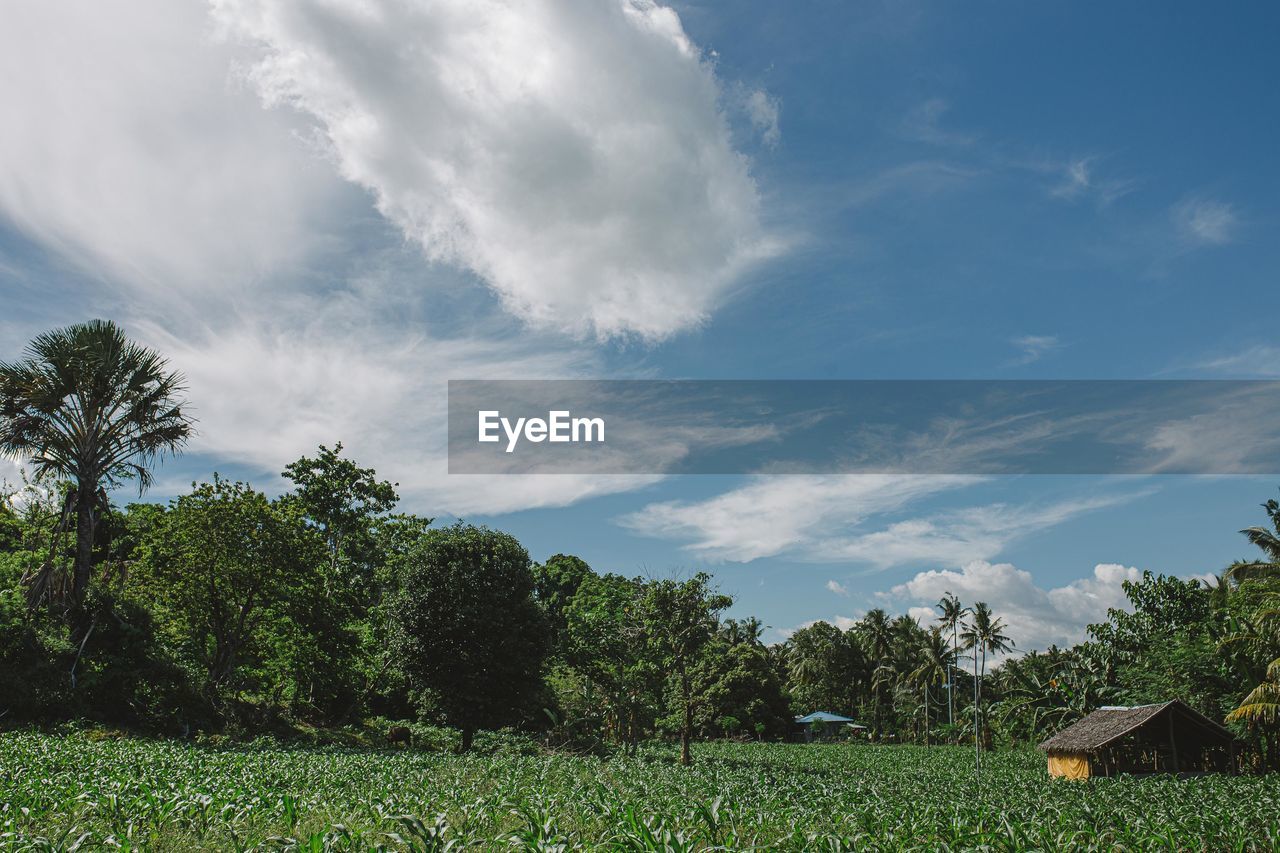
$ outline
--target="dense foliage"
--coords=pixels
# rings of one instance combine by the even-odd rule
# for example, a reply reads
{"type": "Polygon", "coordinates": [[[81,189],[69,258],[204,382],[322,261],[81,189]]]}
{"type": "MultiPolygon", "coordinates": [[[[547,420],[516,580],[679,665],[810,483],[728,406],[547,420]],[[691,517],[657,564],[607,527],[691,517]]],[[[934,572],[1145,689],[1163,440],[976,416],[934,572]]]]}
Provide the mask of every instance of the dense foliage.
{"type": "Polygon", "coordinates": [[[0,846],[27,849],[122,847],[154,850],[233,849],[447,850],[459,848],[555,850],[590,848],[628,850],[760,849],[810,851],[982,849],[993,850],[1274,850],[1280,843],[1280,776],[1093,780],[1088,784],[1045,780],[1042,755],[1025,749],[994,753],[982,784],[974,779],[971,751],[958,747],[717,743],[704,746],[697,766],[680,767],[674,747],[645,747],[635,756],[522,755],[514,750],[460,756],[419,751],[308,749],[259,744],[233,748],[15,733],[0,743],[0,846]]]}
{"type": "Polygon", "coordinates": [[[157,355],[129,343],[111,324],[90,324],[41,336],[24,361],[0,368],[0,447],[29,461],[39,477],[0,494],[0,724],[85,720],[168,734],[216,733],[238,737],[359,727],[376,718],[389,727],[453,726],[468,747],[477,731],[509,727],[536,735],[544,746],[583,753],[636,752],[646,739],[680,740],[680,760],[692,763],[698,738],[774,740],[794,735],[793,716],[821,709],[857,718],[873,741],[927,744],[977,742],[983,749],[1037,741],[1100,705],[1182,700],[1235,728],[1246,744],[1246,768],[1280,767],[1280,502],[1266,503],[1267,525],[1243,531],[1262,556],[1233,564],[1213,584],[1150,574],[1126,587],[1130,607],[1112,612],[1078,646],[1013,656],[1001,617],[982,602],[939,601],[934,625],[875,608],[846,630],[819,621],[767,646],[759,620],[724,618],[731,604],[706,575],[640,578],[599,571],[568,553],[534,564],[523,546],[508,534],[462,523],[441,528],[425,517],[397,513],[397,486],[343,455],[341,443],[284,466],[285,492],[277,497],[216,476],[165,504],[112,504],[102,489],[131,474],[145,485],[157,454],[178,449],[189,425],[177,399],[182,384],[157,355]],[[96,450],[78,461],[67,454],[76,437],[96,450]],[[83,412],[107,408],[84,429],[83,412]],[[84,510],[90,523],[78,528],[71,521],[84,510]]]}

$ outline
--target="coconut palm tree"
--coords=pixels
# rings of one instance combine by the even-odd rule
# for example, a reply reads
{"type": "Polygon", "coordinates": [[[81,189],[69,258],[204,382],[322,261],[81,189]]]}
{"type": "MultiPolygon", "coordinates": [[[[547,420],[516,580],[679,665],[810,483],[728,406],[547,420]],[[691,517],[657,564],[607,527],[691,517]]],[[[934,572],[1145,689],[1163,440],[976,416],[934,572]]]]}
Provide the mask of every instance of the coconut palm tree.
{"type": "Polygon", "coordinates": [[[108,507],[106,489],[133,478],[142,493],[151,481],[150,467],[166,454],[180,452],[191,432],[192,420],[183,410],[184,380],[156,353],[131,341],[113,322],[96,320],[44,333],[30,342],[21,361],[0,364],[0,453],[28,460],[37,477],[69,481],[57,534],[67,531],[74,517],[76,543],[70,584],[56,579],[53,556],[31,580],[30,601],[59,600],[74,614],[81,609],[92,571],[94,543],[101,514],[108,507]]]}
{"type": "Polygon", "coordinates": [[[954,725],[954,680],[952,667],[959,654],[959,645],[958,632],[961,621],[968,612],[968,608],[964,607],[956,596],[948,591],[935,607],[940,611],[940,623],[943,629],[950,632],[952,640],[952,664],[948,666],[947,672],[949,724],[954,725]]]}
{"type": "Polygon", "coordinates": [[[973,650],[975,666],[975,741],[979,738],[981,730],[981,682],[984,675],[987,655],[1011,651],[1013,647],[1011,639],[1002,633],[1005,628],[1003,621],[994,617],[988,605],[984,602],[977,602],[972,609],[971,618],[960,635],[968,648],[973,650]]]}
{"type": "Polygon", "coordinates": [[[1224,576],[1231,581],[1242,583],[1253,580],[1263,581],[1280,579],[1280,502],[1272,498],[1262,505],[1271,523],[1271,528],[1260,526],[1250,527],[1240,531],[1249,541],[1263,552],[1265,559],[1249,561],[1239,561],[1231,565],[1226,571],[1224,576]]]}
{"type": "MultiPolygon", "coordinates": [[[[1272,498],[1262,505],[1272,523],[1270,528],[1258,526],[1244,529],[1240,532],[1264,553],[1263,560],[1237,561],[1226,570],[1224,577],[1229,581],[1244,585],[1259,586],[1265,591],[1260,605],[1247,626],[1225,639],[1224,645],[1251,646],[1255,654],[1266,647],[1274,648],[1274,641],[1280,634],[1280,592],[1273,587],[1280,578],[1280,502],[1272,498]]],[[[1227,716],[1228,720],[1273,726],[1280,722],[1280,657],[1267,664],[1264,676],[1253,690],[1243,698],[1237,708],[1227,716]]]]}
{"type": "Polygon", "coordinates": [[[873,608],[855,626],[856,633],[861,638],[863,647],[870,660],[873,676],[872,680],[874,715],[873,725],[878,736],[882,733],[883,686],[890,684],[890,677],[883,670],[891,667],[890,657],[893,650],[894,630],[893,624],[888,615],[882,608],[873,608]]]}
{"type": "Polygon", "coordinates": [[[952,654],[941,626],[932,626],[916,651],[918,664],[908,677],[911,682],[922,687],[924,694],[925,731],[925,743],[929,745],[929,685],[949,678],[952,654]]]}

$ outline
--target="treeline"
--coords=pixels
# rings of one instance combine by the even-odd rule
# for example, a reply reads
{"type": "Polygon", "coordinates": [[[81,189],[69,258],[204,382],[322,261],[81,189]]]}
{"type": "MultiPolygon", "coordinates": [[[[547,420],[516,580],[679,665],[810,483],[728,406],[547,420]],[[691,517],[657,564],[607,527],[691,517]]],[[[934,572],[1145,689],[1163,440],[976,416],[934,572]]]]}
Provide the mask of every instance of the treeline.
{"type": "Polygon", "coordinates": [[[732,603],[705,574],[655,579],[600,572],[570,554],[533,562],[522,544],[503,532],[398,512],[397,486],[343,455],[340,443],[284,466],[285,492],[273,499],[245,483],[216,478],[167,503],[112,504],[108,490],[131,479],[145,486],[160,455],[180,450],[190,431],[180,377],[110,323],[95,322],[43,334],[17,363],[0,363],[0,451],[28,461],[36,479],[0,497],[0,724],[83,719],[168,733],[289,734],[439,726],[455,729],[465,750],[479,731],[520,729],[553,746],[580,750],[631,749],[648,737],[679,739],[685,762],[697,737],[780,739],[796,734],[794,717],[820,709],[856,718],[876,741],[994,745],[1037,741],[1100,705],[1160,702],[1176,697],[1237,728],[1256,768],[1280,767],[1280,503],[1265,504],[1270,526],[1243,531],[1262,558],[1233,564],[1213,584],[1149,575],[1125,586],[1131,608],[1112,612],[1079,646],[1016,656],[1002,620],[985,605],[944,597],[933,625],[874,609],[846,630],[819,621],[770,646],[760,620],[725,618],[732,603]]]}

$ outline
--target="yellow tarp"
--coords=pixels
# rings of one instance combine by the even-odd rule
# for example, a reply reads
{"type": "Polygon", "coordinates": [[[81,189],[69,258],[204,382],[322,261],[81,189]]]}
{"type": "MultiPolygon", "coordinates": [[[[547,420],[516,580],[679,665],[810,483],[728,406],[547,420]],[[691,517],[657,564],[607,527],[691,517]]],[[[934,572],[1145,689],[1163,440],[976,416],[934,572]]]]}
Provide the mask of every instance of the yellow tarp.
{"type": "Polygon", "coordinates": [[[1048,772],[1050,776],[1078,780],[1088,779],[1090,774],[1088,757],[1082,755],[1062,753],[1048,755],[1048,772]]]}

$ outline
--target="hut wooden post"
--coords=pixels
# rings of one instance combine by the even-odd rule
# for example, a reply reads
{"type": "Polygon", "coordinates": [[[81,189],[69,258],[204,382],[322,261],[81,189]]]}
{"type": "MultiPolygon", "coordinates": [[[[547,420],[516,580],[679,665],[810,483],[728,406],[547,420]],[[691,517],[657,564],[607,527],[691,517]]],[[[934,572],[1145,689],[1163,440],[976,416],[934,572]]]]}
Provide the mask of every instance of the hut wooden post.
{"type": "Polygon", "coordinates": [[[1171,754],[1173,765],[1173,771],[1175,774],[1180,772],[1180,765],[1175,730],[1173,708],[1171,707],[1168,711],[1167,715],[1171,754]]]}

